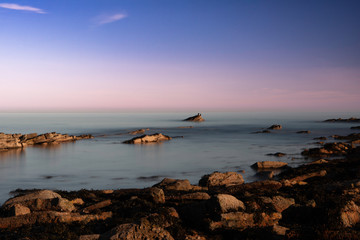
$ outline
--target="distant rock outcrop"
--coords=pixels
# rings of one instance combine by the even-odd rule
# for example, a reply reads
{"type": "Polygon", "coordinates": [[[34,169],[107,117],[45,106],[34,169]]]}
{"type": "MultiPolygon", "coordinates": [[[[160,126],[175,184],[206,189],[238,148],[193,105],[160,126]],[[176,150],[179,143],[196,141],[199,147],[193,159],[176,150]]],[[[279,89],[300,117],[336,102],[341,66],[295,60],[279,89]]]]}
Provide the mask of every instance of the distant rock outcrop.
{"type": "Polygon", "coordinates": [[[137,137],[131,139],[123,142],[123,143],[128,144],[139,144],[154,143],[158,143],[164,141],[171,140],[172,138],[168,136],[164,135],[160,133],[154,133],[156,134],[148,135],[144,135],[137,137]]]}
{"type": "Polygon", "coordinates": [[[25,134],[24,135],[20,134],[10,134],[0,133],[0,150],[5,150],[17,148],[22,148],[30,145],[47,144],[53,144],[65,142],[70,142],[82,139],[88,139],[94,137],[91,135],[86,135],[74,136],[66,134],[61,134],[54,132],[50,133],[47,133],[39,135],[37,133],[25,134]]]}
{"type": "Polygon", "coordinates": [[[187,121],[200,122],[205,121],[202,117],[200,113],[199,113],[196,115],[185,119],[182,121],[187,121]]]}
{"type": "Polygon", "coordinates": [[[340,118],[336,119],[328,119],[323,122],[360,122],[360,118],[350,117],[352,118],[344,119],[340,118]]]}
{"type": "Polygon", "coordinates": [[[275,130],[279,130],[282,129],[282,126],[277,124],[275,124],[271,126],[267,129],[275,130]]]}

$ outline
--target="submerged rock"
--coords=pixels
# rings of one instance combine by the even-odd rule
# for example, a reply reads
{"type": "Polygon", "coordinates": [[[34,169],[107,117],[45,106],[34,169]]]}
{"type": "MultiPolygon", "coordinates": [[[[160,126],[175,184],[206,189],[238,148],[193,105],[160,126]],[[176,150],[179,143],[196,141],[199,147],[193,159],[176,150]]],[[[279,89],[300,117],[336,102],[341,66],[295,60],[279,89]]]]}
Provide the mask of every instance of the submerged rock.
{"type": "Polygon", "coordinates": [[[132,139],[125,141],[122,143],[129,144],[139,144],[154,143],[158,143],[164,141],[171,140],[172,138],[168,136],[164,135],[160,133],[154,133],[156,134],[148,135],[143,135],[139,137],[132,138],[132,139]]]}
{"type": "Polygon", "coordinates": [[[273,154],[272,153],[268,154],[265,155],[269,156],[282,157],[286,155],[286,154],[281,152],[277,152],[273,154]]]}
{"type": "Polygon", "coordinates": [[[309,134],[312,132],[308,130],[304,130],[296,132],[298,134],[309,134]]]}
{"type": "Polygon", "coordinates": [[[271,126],[267,129],[275,130],[279,130],[282,129],[282,126],[277,124],[275,124],[271,126]]]}
{"type": "Polygon", "coordinates": [[[185,119],[182,121],[187,121],[200,122],[205,121],[202,117],[200,113],[199,113],[196,115],[185,119]]]}

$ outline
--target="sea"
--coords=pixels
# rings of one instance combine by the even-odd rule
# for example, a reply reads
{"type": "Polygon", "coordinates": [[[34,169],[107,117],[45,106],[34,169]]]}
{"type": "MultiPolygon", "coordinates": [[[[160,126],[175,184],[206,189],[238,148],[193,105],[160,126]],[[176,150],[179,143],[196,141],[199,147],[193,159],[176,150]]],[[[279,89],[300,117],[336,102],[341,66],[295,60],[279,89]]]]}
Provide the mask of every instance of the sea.
{"type": "Polygon", "coordinates": [[[109,113],[0,113],[0,132],[9,133],[40,133],[55,132],[74,135],[92,134],[94,138],[67,143],[43,146],[30,146],[26,148],[0,152],[0,204],[11,196],[10,192],[19,189],[49,189],[62,190],[145,188],[160,182],[163,178],[188,179],[193,184],[197,184],[201,176],[217,171],[221,172],[232,171],[242,174],[246,182],[257,181],[261,175],[250,166],[258,161],[276,160],[286,162],[292,167],[310,161],[303,158],[300,153],[304,149],[318,146],[314,138],[323,136],[328,137],[335,134],[346,135],[359,130],[350,130],[350,127],[360,125],[353,123],[331,123],[322,121],[329,118],[341,118],[358,117],[360,113],[282,112],[203,112],[204,122],[185,122],[181,120],[198,113],[197,112],[145,112],[137,113],[131,112],[109,113]],[[146,134],[161,133],[175,138],[159,144],[146,144],[140,145],[122,144],[135,136],[128,134],[132,130],[147,129],[146,134]],[[253,133],[265,129],[274,124],[282,124],[282,130],[272,130],[272,133],[253,133]],[[266,155],[282,151],[286,156],[280,158],[266,155]],[[295,132],[307,130],[311,132],[308,134],[299,134],[295,132]]]}

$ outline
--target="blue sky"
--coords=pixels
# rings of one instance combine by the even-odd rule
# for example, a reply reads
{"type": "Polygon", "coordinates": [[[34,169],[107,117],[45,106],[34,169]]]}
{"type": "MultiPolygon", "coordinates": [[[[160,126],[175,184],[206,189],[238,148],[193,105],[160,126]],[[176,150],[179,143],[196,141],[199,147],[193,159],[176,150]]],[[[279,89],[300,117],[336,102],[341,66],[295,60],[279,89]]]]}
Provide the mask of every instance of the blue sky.
{"type": "Polygon", "coordinates": [[[0,1],[0,80],[6,99],[11,99],[12,93],[19,92],[18,99],[0,103],[0,110],[70,110],[175,109],[275,110],[345,110],[358,111],[360,81],[360,1],[318,1],[280,1],[230,0],[224,1],[202,0],[46,0],[25,1],[0,1]]]}

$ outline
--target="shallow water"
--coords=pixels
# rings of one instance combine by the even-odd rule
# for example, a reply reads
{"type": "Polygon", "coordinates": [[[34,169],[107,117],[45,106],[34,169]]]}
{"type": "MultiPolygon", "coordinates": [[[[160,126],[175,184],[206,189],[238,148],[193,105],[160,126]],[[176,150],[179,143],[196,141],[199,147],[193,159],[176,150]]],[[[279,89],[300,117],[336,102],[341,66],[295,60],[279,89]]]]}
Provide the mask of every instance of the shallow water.
{"type": "Polygon", "coordinates": [[[343,123],[325,123],[320,121],[329,118],[358,116],[356,113],[313,113],[309,114],[299,113],[202,113],[206,121],[201,123],[193,123],[180,121],[193,113],[106,113],[76,114],[72,113],[44,114],[16,113],[0,114],[0,132],[11,133],[54,132],[73,134],[93,134],[96,138],[46,147],[37,146],[0,153],[0,203],[9,198],[9,191],[17,189],[44,188],[70,190],[76,190],[84,188],[92,189],[141,188],[151,186],[165,177],[188,179],[193,183],[197,183],[201,176],[216,171],[242,171],[246,182],[256,180],[256,171],[249,167],[256,161],[273,160],[287,161],[291,167],[305,162],[299,153],[305,148],[315,147],[313,137],[326,136],[335,134],[344,135],[355,131],[349,128],[359,124],[343,123]],[[140,128],[150,128],[149,134],[159,132],[171,136],[184,136],[161,144],[141,145],[128,145],[121,142],[134,137],[125,133],[140,128]],[[269,134],[253,134],[253,132],[261,130],[273,124],[281,124],[284,128],[269,134]],[[277,152],[286,152],[287,156],[280,158],[265,155],[277,152]],[[311,134],[295,134],[301,130],[310,130],[311,134]],[[194,128],[178,128],[191,125],[194,128]]]}

